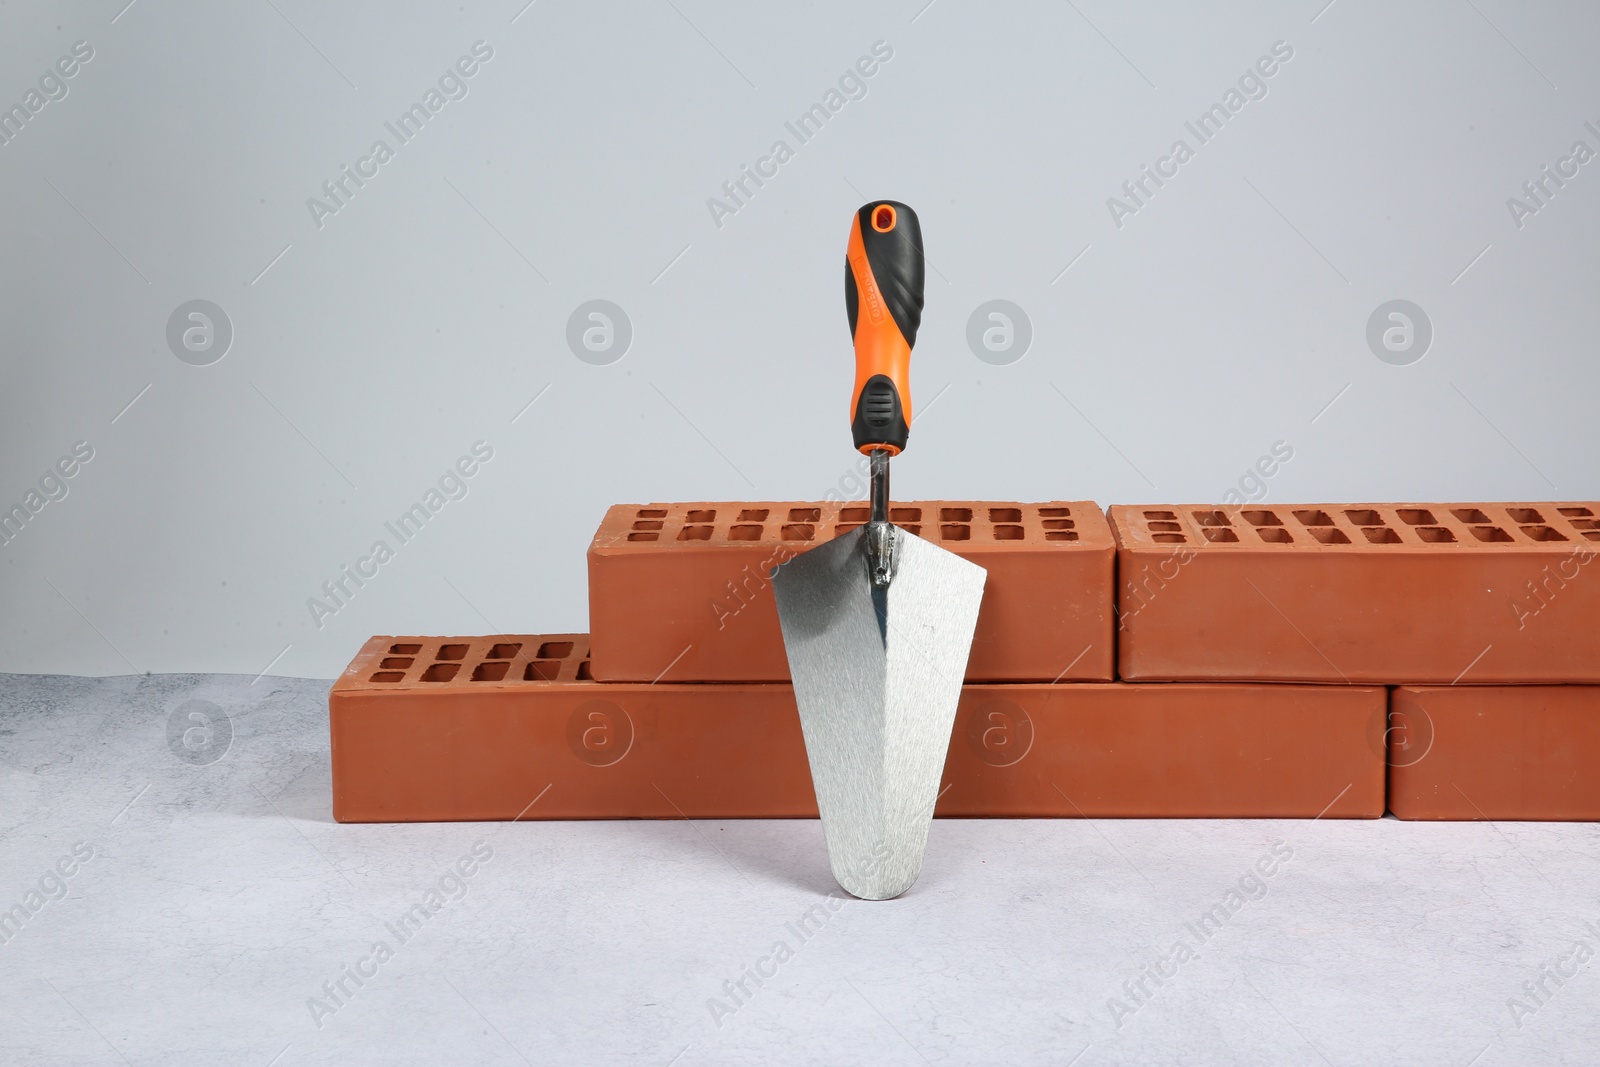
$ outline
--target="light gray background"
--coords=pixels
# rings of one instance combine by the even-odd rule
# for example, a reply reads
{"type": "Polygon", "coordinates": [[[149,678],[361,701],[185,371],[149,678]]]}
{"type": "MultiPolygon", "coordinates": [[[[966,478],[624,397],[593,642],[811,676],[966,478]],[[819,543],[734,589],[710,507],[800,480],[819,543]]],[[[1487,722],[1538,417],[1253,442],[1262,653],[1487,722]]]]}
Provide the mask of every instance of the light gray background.
{"type": "Polygon", "coordinates": [[[1309,2],[1212,5],[825,3],[796,7],[667,0],[611,5],[519,0],[443,5],[113,0],[0,8],[0,104],[10,106],[78,39],[96,55],[1,153],[0,506],[10,507],[79,439],[96,456],[0,554],[0,671],[112,674],[183,670],[332,677],[371,632],[578,631],[586,627],[584,549],[607,503],[659,499],[820,498],[852,465],[845,420],[851,371],[840,288],[849,214],[865,199],[892,195],[918,207],[933,269],[913,380],[924,413],[895,477],[900,497],[1087,498],[1105,502],[1217,500],[1280,439],[1295,455],[1267,485],[1270,501],[1600,497],[1593,322],[1600,163],[1591,163],[1519,230],[1505,201],[1600,123],[1599,9],[1570,4],[1309,2]],[[306,604],[479,439],[495,459],[320,630],[306,604]],[[1295,56],[1138,214],[1116,227],[1105,203],[1281,39],[1295,56]],[[494,57],[339,213],[317,228],[305,204],[480,39],[494,57]],[[894,57],[738,214],[716,227],[705,202],[767,148],[880,39],[894,57]],[[1408,367],[1381,363],[1365,343],[1367,317],[1389,299],[1414,300],[1433,321],[1432,348],[1408,367]],[[605,367],[579,361],[564,341],[569,314],[596,297],[624,307],[635,335],[626,357],[605,367]],[[165,341],[168,316],[192,298],[217,302],[234,325],[231,351],[209,367],[180,362],[165,341]],[[994,367],[967,348],[967,318],[992,298],[1022,306],[1035,336],[1021,361],[994,367]]]}

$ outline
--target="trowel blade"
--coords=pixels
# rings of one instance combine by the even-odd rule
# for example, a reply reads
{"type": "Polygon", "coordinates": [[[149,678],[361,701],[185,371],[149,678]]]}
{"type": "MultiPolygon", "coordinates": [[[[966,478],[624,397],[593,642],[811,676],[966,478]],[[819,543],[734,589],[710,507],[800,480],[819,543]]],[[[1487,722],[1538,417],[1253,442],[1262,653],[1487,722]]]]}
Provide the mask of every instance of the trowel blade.
{"type": "Polygon", "coordinates": [[[781,564],[772,582],[831,867],[840,885],[858,898],[889,899],[910,888],[920,871],[986,579],[986,570],[903,530],[894,528],[896,571],[889,587],[875,590],[868,577],[864,526],[781,564]]]}

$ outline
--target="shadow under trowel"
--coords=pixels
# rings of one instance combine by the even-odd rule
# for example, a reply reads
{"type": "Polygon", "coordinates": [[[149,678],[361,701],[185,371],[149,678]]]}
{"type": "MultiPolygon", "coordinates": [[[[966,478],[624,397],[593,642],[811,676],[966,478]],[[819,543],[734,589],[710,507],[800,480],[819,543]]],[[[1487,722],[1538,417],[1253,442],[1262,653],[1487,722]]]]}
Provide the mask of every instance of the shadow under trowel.
{"type": "Polygon", "coordinates": [[[701,852],[710,846],[743,878],[759,888],[765,883],[821,894],[839,890],[830,868],[820,820],[807,819],[736,820],[691,820],[692,832],[682,837],[683,847],[701,852]]]}

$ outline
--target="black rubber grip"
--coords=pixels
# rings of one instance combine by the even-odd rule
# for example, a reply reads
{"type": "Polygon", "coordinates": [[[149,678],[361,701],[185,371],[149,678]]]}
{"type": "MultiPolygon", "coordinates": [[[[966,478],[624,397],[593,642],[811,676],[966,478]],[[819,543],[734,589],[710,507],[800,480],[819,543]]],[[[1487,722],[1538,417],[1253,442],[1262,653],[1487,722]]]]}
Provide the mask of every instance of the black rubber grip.
{"type": "Polygon", "coordinates": [[[891,445],[898,450],[904,450],[908,439],[909,426],[904,415],[902,400],[891,378],[880,374],[869,379],[856,399],[852,430],[855,447],[859,450],[868,445],[891,445]]]}
{"type": "MultiPolygon", "coordinates": [[[[863,247],[887,309],[909,346],[914,347],[924,305],[925,263],[919,218],[912,208],[898,201],[878,200],[865,205],[857,211],[863,247]],[[894,208],[896,223],[890,233],[879,232],[872,224],[873,212],[883,206],[894,208]]],[[[858,296],[852,274],[847,260],[845,273],[846,303],[852,336],[856,330],[858,314],[858,296]]]]}

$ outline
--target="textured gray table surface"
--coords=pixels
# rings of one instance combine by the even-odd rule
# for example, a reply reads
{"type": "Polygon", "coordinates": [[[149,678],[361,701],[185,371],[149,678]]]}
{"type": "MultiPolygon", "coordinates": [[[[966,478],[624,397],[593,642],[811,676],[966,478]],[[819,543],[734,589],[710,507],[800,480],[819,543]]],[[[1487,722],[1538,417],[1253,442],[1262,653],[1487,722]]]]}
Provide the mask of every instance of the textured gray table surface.
{"type": "Polygon", "coordinates": [[[921,881],[904,899],[873,904],[835,899],[815,821],[342,826],[331,821],[325,682],[200,675],[102,679],[0,676],[0,909],[0,1064],[632,1064],[855,1063],[1491,1064],[1600,1062],[1600,829],[1592,825],[1267,821],[938,821],[921,881]]]}

